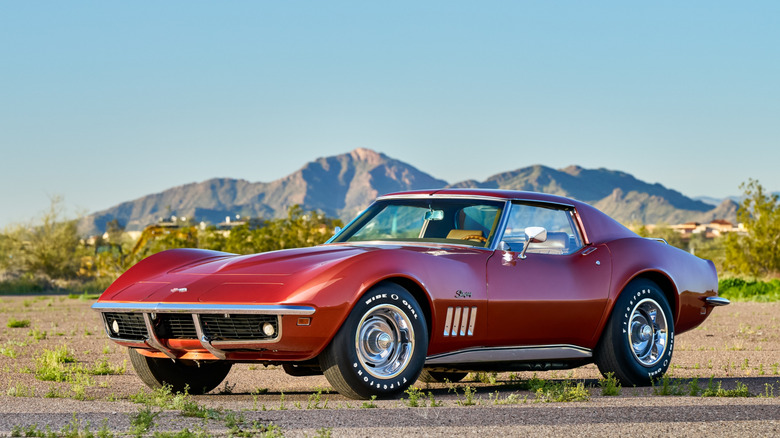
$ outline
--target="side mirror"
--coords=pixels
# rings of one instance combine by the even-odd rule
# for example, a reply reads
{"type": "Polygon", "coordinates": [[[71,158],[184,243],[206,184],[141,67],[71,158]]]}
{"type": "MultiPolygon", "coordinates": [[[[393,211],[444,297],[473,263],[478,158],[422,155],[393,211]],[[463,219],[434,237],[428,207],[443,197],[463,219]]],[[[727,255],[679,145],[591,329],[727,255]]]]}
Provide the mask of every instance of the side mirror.
{"type": "Polygon", "coordinates": [[[526,242],[519,256],[520,259],[526,259],[526,252],[530,244],[535,243],[541,243],[547,241],[547,230],[543,227],[527,227],[524,231],[526,239],[526,242]]]}

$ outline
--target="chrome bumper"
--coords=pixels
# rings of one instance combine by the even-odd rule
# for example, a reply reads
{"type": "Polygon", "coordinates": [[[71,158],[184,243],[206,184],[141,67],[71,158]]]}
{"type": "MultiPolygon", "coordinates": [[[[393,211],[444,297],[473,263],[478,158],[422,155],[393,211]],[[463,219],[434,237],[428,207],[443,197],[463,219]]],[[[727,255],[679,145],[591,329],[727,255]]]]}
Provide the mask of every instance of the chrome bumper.
{"type": "Polygon", "coordinates": [[[730,300],[729,300],[725,298],[714,296],[712,296],[705,299],[705,303],[710,306],[716,307],[717,306],[724,306],[730,304],[730,300]]]}

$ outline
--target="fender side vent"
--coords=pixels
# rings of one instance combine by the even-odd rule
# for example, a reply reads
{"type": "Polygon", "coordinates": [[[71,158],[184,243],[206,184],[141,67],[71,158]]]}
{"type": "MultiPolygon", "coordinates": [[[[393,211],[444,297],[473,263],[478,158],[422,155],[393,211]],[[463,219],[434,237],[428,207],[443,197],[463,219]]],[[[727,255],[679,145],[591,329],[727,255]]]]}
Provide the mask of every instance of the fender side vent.
{"type": "Polygon", "coordinates": [[[459,336],[473,336],[475,326],[477,311],[477,307],[448,307],[445,320],[444,332],[444,336],[450,337],[459,336]]]}

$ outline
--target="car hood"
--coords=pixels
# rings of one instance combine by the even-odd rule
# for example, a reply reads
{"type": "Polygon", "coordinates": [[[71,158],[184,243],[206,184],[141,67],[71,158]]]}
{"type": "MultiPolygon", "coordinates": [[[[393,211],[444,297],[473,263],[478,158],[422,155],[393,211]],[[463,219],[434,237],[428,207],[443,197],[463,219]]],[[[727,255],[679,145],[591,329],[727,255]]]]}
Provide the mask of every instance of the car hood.
{"type": "Polygon", "coordinates": [[[225,254],[221,257],[213,257],[169,268],[160,273],[144,277],[119,290],[104,294],[100,301],[131,302],[199,303],[259,303],[266,304],[311,302],[311,298],[321,289],[360,270],[358,260],[365,260],[373,254],[381,256],[381,260],[373,259],[378,264],[395,258],[399,252],[425,253],[436,256],[478,251],[470,248],[452,247],[445,248],[413,245],[333,244],[314,247],[285,250],[242,256],[225,254]]]}
{"type": "Polygon", "coordinates": [[[342,246],[321,246],[317,247],[283,250],[251,255],[213,258],[173,267],[162,272],[147,276],[119,290],[101,297],[101,301],[142,302],[197,302],[244,303],[281,301],[303,283],[320,278],[323,272],[345,260],[371,250],[371,248],[342,246]]]}

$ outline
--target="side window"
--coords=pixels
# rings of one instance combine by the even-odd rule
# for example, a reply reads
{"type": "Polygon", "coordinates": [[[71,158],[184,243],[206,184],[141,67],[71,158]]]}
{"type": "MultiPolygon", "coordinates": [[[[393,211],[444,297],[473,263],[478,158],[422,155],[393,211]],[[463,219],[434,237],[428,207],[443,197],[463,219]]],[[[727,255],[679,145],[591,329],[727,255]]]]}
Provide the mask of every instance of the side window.
{"type": "Polygon", "coordinates": [[[527,253],[556,254],[561,255],[570,254],[581,248],[582,242],[572,216],[572,211],[567,209],[517,203],[513,203],[511,208],[510,215],[503,237],[503,241],[507,242],[513,251],[520,251],[525,244],[525,227],[544,227],[547,231],[547,242],[530,244],[527,253]]]}

